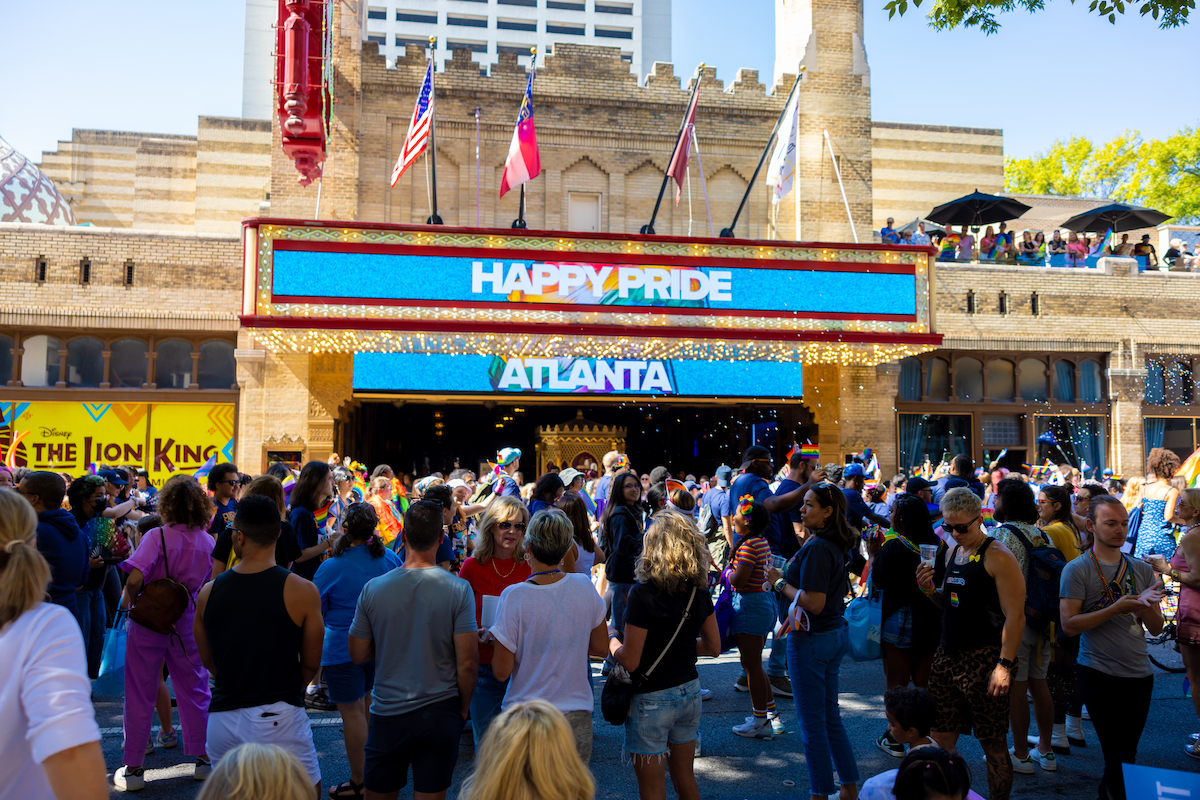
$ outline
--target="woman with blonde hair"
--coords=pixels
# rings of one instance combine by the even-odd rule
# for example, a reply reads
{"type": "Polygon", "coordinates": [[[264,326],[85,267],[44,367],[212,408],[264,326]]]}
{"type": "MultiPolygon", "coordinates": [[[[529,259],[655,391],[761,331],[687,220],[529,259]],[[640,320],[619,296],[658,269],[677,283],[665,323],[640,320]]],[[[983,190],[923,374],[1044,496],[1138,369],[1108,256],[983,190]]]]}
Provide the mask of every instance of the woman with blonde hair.
{"type": "MultiPolygon", "coordinates": [[[[275,559],[277,565],[288,569],[301,553],[295,530],[288,520],[285,496],[281,482],[272,475],[264,474],[253,479],[241,492],[240,499],[252,496],[265,496],[274,501],[279,508],[281,528],[276,546],[275,559]]],[[[212,575],[213,579],[236,564],[238,559],[233,550],[232,528],[226,525],[217,537],[216,543],[212,551],[212,575]]]]}
{"type": "Polygon", "coordinates": [[[692,766],[701,713],[701,689],[695,664],[699,655],[719,656],[720,639],[708,586],[709,553],[706,541],[688,516],[671,510],[660,512],[644,535],[635,570],[637,582],[629,592],[625,616],[624,642],[618,639],[616,629],[609,628],[610,655],[632,676],[636,689],[625,725],[625,751],[631,755],[642,800],[665,799],[667,770],[680,800],[695,800],[700,797],[692,766]]]}
{"type": "Polygon", "coordinates": [[[397,549],[401,543],[399,535],[403,528],[403,524],[392,501],[393,487],[391,480],[385,476],[381,476],[371,479],[367,501],[375,511],[378,521],[376,530],[385,545],[397,549]]]}
{"type": "Polygon", "coordinates": [[[232,748],[222,758],[198,795],[196,800],[313,800],[313,787],[303,766],[295,755],[274,744],[245,743],[232,748]]]}
{"type": "Polygon", "coordinates": [[[595,793],[595,783],[592,774],[576,754],[570,727],[562,713],[546,700],[529,700],[514,704],[501,713],[478,750],[475,772],[466,779],[459,797],[464,800],[591,800],[595,793]]]}
{"type": "Polygon", "coordinates": [[[574,546],[574,526],[564,511],[553,508],[540,510],[531,518],[524,542],[532,572],[529,580],[507,587],[501,595],[491,633],[496,643],[492,664],[493,675],[497,681],[512,679],[502,703],[502,709],[524,700],[543,699],[551,702],[568,718],[582,762],[590,761],[593,740],[592,715],[594,696],[589,672],[582,668],[589,655],[600,656],[607,654],[606,606],[586,576],[567,571],[560,566],[568,550],[574,546]]]}
{"type": "Polygon", "coordinates": [[[523,541],[529,517],[525,504],[515,497],[497,496],[490,503],[477,524],[479,533],[472,556],[467,558],[460,569],[459,576],[470,583],[474,594],[477,624],[480,628],[479,667],[476,689],[471,701],[471,720],[475,743],[478,748],[490,723],[499,712],[508,684],[494,677],[492,666],[493,650],[491,633],[483,626],[483,610],[485,598],[491,598],[487,604],[498,603],[500,595],[509,586],[521,583],[530,577],[531,570],[525,559],[523,541]]]}
{"type": "Polygon", "coordinates": [[[83,642],[76,617],[64,607],[44,601],[51,578],[50,566],[36,548],[37,517],[31,505],[17,492],[0,489],[0,652],[7,654],[0,661],[0,767],[5,795],[33,800],[98,800],[108,797],[106,769],[92,703],[83,642]]]}
{"type": "Polygon", "coordinates": [[[1124,488],[1121,500],[1127,511],[1131,511],[1133,507],[1139,504],[1145,483],[1145,478],[1138,476],[1134,476],[1128,481],[1124,488]]]}

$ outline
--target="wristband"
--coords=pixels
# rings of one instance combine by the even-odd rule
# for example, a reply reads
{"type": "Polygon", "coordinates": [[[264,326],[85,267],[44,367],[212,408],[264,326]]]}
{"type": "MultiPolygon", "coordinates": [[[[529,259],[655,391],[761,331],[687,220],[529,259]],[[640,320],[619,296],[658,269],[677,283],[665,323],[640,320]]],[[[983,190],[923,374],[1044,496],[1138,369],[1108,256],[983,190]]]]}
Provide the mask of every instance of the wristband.
{"type": "Polygon", "coordinates": [[[783,594],[783,588],[787,583],[786,579],[780,577],[774,584],[774,591],[780,594],[783,594]]]}
{"type": "Polygon", "coordinates": [[[1167,574],[1173,580],[1177,581],[1181,581],[1181,576],[1177,569],[1172,566],[1167,574]]]}
{"type": "Polygon", "coordinates": [[[1009,659],[1001,657],[999,658],[997,663],[998,665],[1011,670],[1014,665],[1013,661],[1009,659]]]}

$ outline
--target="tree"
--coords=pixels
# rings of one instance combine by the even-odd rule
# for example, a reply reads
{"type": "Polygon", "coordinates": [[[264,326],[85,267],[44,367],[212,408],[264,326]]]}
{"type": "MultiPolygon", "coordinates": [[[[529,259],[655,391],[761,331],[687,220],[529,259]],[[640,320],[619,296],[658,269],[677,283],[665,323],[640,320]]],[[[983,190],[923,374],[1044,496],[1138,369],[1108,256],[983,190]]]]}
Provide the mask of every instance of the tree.
{"type": "Polygon", "coordinates": [[[1185,128],[1166,140],[1143,141],[1138,132],[1128,130],[1100,147],[1085,137],[1076,137],[1065,142],[1056,140],[1045,153],[1022,159],[1005,158],[1005,191],[1019,193],[1097,197],[1151,207],[1172,215],[1176,223],[1186,224],[1200,222],[1200,129],[1185,128]]]}
{"type": "MultiPolygon", "coordinates": [[[[996,18],[997,14],[1022,8],[1032,12],[1044,9],[1044,0],[934,0],[928,15],[932,27],[939,30],[962,27],[976,27],[989,35],[998,31],[1000,25],[996,18]]],[[[1142,0],[1138,10],[1143,17],[1148,14],[1159,21],[1159,28],[1173,28],[1187,23],[1189,14],[1195,7],[1195,0],[1142,0]]],[[[1091,0],[1089,10],[1103,17],[1107,16],[1110,22],[1115,24],[1117,16],[1126,13],[1126,0],[1091,0]]],[[[883,6],[889,13],[889,18],[897,14],[904,15],[908,10],[910,0],[890,0],[883,6]]],[[[919,7],[923,0],[912,0],[913,6],[919,7]]]]}

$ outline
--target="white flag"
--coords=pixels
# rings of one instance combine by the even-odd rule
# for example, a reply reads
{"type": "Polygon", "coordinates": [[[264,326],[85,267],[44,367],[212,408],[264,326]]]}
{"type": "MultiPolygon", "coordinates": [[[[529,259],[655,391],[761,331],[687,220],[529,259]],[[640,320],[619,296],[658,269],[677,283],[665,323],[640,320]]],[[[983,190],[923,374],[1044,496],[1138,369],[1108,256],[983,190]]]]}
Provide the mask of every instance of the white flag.
{"type": "Polygon", "coordinates": [[[792,97],[781,124],[775,148],[768,169],[766,181],[768,185],[774,187],[773,203],[777,204],[792,190],[796,166],[796,141],[799,94],[795,93],[792,97]]]}

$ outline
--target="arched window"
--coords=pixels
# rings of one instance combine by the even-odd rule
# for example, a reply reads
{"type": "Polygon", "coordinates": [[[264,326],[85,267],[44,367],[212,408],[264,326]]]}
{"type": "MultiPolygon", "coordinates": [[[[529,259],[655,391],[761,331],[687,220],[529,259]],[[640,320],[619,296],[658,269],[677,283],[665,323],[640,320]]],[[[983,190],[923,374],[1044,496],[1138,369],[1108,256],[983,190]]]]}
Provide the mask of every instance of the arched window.
{"type": "Polygon", "coordinates": [[[1019,362],[1020,367],[1019,386],[1021,399],[1036,402],[1045,402],[1048,398],[1046,387],[1046,365],[1044,361],[1032,358],[1026,358],[1019,362]]]}
{"type": "Polygon", "coordinates": [[[1075,398],[1075,365],[1069,361],[1059,360],[1054,363],[1054,371],[1055,399],[1061,402],[1073,402],[1075,398]]]}
{"type": "Polygon", "coordinates": [[[1012,401],[1014,397],[1014,370],[1012,362],[1001,359],[993,359],[987,363],[987,388],[986,399],[998,401],[1012,401]]]}
{"type": "Polygon", "coordinates": [[[1193,392],[1193,375],[1189,363],[1177,360],[1171,360],[1166,364],[1165,381],[1165,405],[1187,405],[1191,403],[1193,392]]]}
{"type": "Polygon", "coordinates": [[[176,339],[168,339],[158,343],[156,352],[155,383],[159,389],[187,389],[192,379],[191,343],[176,339]]]}
{"type": "Polygon", "coordinates": [[[932,400],[944,400],[949,398],[949,371],[948,362],[944,359],[935,357],[930,359],[926,363],[926,396],[932,400]]]}
{"type": "Polygon", "coordinates": [[[236,364],[234,356],[234,345],[226,341],[207,341],[200,346],[199,371],[198,383],[201,389],[229,389],[236,381],[236,364]]]}
{"type": "Polygon", "coordinates": [[[102,381],[104,368],[103,357],[104,346],[102,341],[93,337],[79,337],[70,341],[67,346],[67,385],[71,387],[98,387],[102,381]]]}
{"type": "Polygon", "coordinates": [[[921,400],[921,360],[915,357],[907,357],[900,360],[899,399],[904,400],[917,401],[921,400]]]}
{"type": "Polygon", "coordinates": [[[1088,359],[1079,363],[1078,400],[1082,402],[1101,402],[1101,394],[1100,368],[1097,361],[1088,359]]]}
{"type": "Polygon", "coordinates": [[[11,351],[14,347],[14,340],[7,336],[0,335],[0,386],[6,385],[9,381],[13,380],[13,356],[11,351]]]}
{"type": "Polygon", "coordinates": [[[112,343],[109,373],[109,380],[113,388],[140,388],[145,384],[147,375],[147,354],[148,348],[146,342],[140,339],[126,338],[112,343]]]}
{"type": "Polygon", "coordinates": [[[980,360],[969,357],[955,359],[955,375],[954,382],[955,394],[960,401],[979,402],[983,400],[983,365],[980,360]]]}
{"type": "Polygon", "coordinates": [[[22,344],[24,354],[22,359],[21,380],[25,386],[38,387],[54,386],[58,380],[60,368],[60,358],[59,351],[61,344],[57,338],[44,335],[37,335],[24,340],[22,344]]]}

